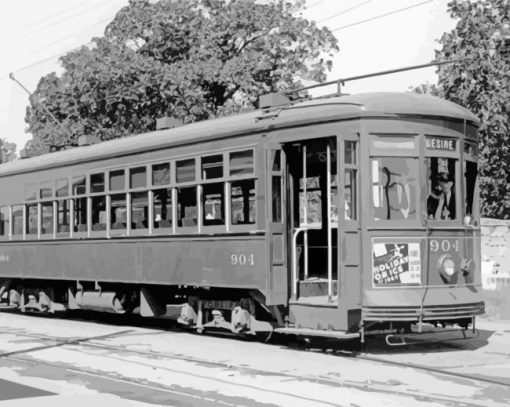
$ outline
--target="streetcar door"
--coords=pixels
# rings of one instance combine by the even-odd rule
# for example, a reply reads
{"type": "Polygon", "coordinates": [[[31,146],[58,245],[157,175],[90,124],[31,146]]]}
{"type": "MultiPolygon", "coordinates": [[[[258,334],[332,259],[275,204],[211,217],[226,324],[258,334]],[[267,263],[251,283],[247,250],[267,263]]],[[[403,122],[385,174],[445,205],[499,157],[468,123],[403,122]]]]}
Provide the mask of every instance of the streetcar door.
{"type": "Polygon", "coordinates": [[[272,144],[266,147],[265,155],[266,175],[266,238],[268,266],[267,289],[266,303],[269,305],[285,304],[288,297],[287,245],[286,238],[286,224],[287,220],[286,207],[286,177],[284,176],[286,165],[286,160],[284,151],[281,145],[277,144],[272,144]]]}
{"type": "Polygon", "coordinates": [[[332,301],[337,294],[338,280],[337,274],[338,262],[338,218],[337,149],[337,137],[326,137],[289,143],[285,147],[288,171],[289,235],[291,273],[291,297],[296,300],[300,299],[306,302],[307,299],[322,297],[325,302],[332,301]]]}

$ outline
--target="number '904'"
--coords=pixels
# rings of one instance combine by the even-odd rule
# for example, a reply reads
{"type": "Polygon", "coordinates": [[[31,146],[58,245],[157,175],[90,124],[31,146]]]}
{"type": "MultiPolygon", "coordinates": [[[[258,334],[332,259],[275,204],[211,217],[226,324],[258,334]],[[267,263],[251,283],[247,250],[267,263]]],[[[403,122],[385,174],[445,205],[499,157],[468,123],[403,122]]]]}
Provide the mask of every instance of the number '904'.
{"type": "Polygon", "coordinates": [[[455,239],[456,240],[445,240],[447,239],[439,241],[437,240],[431,240],[430,243],[430,250],[433,252],[441,251],[444,252],[448,252],[451,250],[458,252],[459,250],[459,241],[455,239]]]}
{"type": "Polygon", "coordinates": [[[254,258],[254,254],[246,254],[248,255],[242,254],[231,254],[230,256],[230,260],[232,265],[245,265],[254,266],[255,263],[254,258]]]}

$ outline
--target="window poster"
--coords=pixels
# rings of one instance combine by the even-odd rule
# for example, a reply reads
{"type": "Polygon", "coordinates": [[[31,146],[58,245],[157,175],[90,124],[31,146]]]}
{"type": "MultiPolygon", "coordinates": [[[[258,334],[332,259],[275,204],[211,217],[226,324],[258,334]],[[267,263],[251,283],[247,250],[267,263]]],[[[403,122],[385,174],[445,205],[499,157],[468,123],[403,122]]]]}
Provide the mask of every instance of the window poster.
{"type": "Polygon", "coordinates": [[[421,274],[420,247],[420,243],[378,243],[373,243],[373,283],[374,287],[394,286],[417,286],[421,285],[421,274]]]}

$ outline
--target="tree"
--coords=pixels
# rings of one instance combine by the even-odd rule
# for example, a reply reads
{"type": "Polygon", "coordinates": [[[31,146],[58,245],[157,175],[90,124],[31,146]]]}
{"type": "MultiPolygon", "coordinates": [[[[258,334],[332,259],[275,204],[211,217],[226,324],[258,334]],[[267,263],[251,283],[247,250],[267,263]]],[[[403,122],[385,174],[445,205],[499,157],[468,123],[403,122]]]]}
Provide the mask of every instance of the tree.
{"type": "Polygon", "coordinates": [[[104,140],[154,130],[157,117],[172,116],[186,123],[254,108],[259,95],[271,91],[288,89],[299,85],[301,80],[323,81],[332,64],[330,58],[338,49],[337,40],[327,28],[319,28],[296,13],[305,5],[303,0],[294,5],[282,0],[262,2],[255,0],[163,0],[156,2],[145,0],[130,0],[128,5],[120,10],[106,29],[103,37],[93,39],[93,47],[83,47],[60,58],[64,71],[60,77],[53,73],[42,77],[31,99],[25,118],[33,138],[26,147],[34,155],[75,146],[80,135],[95,135],[104,140]],[[43,102],[68,131],[63,131],[40,107],[43,102]]]}
{"type": "Polygon", "coordinates": [[[4,139],[0,139],[0,164],[3,163],[15,160],[17,158],[16,153],[16,144],[8,141],[4,139]]]}
{"type": "Polygon", "coordinates": [[[439,71],[439,94],[446,99],[459,103],[474,112],[481,121],[480,134],[480,156],[479,160],[482,212],[485,216],[510,219],[510,52],[509,11],[508,0],[481,0],[474,2],[467,0],[453,0],[448,5],[451,17],[458,20],[455,29],[443,35],[440,41],[442,48],[436,55],[437,60],[460,58],[468,58],[464,61],[442,66],[439,71]]]}

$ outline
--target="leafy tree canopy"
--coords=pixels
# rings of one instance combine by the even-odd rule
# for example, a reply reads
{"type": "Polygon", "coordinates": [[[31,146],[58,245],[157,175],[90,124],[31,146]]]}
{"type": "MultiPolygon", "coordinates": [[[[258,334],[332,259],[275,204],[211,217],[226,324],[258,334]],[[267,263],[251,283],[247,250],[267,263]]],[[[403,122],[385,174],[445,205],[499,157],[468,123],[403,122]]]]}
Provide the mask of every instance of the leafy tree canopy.
{"type": "Polygon", "coordinates": [[[41,78],[36,90],[30,100],[25,119],[34,138],[25,146],[30,154],[40,154],[76,145],[80,135],[95,135],[103,140],[154,130],[156,118],[164,116],[172,116],[186,123],[232,113],[255,106],[258,95],[299,85],[300,79],[323,81],[332,64],[330,58],[338,49],[337,40],[327,28],[319,29],[315,24],[297,14],[304,5],[304,0],[292,4],[283,0],[161,0],[156,2],[145,0],[130,0],[129,4],[120,10],[106,29],[103,37],[93,39],[93,47],[82,47],[59,58],[64,70],[61,76],[52,73],[41,78]],[[40,103],[44,104],[63,125],[67,132],[46,114],[40,103]]]}
{"type": "Polygon", "coordinates": [[[9,142],[5,139],[1,138],[3,139],[0,139],[0,163],[3,163],[15,160],[17,158],[16,153],[16,147],[17,147],[15,143],[9,142]]]}
{"type": "Polygon", "coordinates": [[[486,216],[510,219],[510,17],[510,9],[508,0],[480,0],[475,2],[467,0],[453,0],[448,5],[451,17],[458,20],[455,29],[443,35],[440,41],[442,48],[435,57],[439,60],[461,58],[469,58],[462,62],[442,66],[439,71],[439,85],[437,89],[426,85],[414,91],[436,94],[465,106],[476,114],[481,121],[480,138],[480,157],[479,161],[482,208],[482,213],[486,216]]]}

